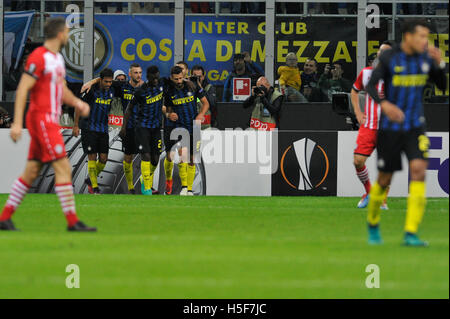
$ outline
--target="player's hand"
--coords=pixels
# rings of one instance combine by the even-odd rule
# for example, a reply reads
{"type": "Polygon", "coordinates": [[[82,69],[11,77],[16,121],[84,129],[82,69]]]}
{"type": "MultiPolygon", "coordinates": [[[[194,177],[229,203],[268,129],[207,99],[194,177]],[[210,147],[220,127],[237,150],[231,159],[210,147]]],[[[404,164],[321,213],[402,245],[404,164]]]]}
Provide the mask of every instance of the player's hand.
{"type": "Polygon", "coordinates": [[[195,117],[195,121],[200,121],[200,123],[204,122],[204,120],[205,118],[203,114],[198,114],[196,118],[195,117]]]}
{"type": "Polygon", "coordinates": [[[170,120],[174,122],[178,120],[178,116],[175,112],[171,112],[169,115],[168,119],[169,117],[169,121],[170,120]]]}
{"type": "Polygon", "coordinates": [[[439,65],[442,59],[442,57],[441,50],[433,46],[430,46],[428,49],[428,55],[435,61],[437,65],[439,65]]]}
{"type": "Polygon", "coordinates": [[[14,123],[13,123],[11,127],[10,134],[11,139],[15,142],[18,142],[16,141],[20,140],[22,131],[22,127],[14,123]]]}
{"type": "Polygon", "coordinates": [[[74,126],[72,130],[72,136],[77,137],[79,136],[80,132],[80,130],[78,126],[74,126]]]}
{"type": "Polygon", "coordinates": [[[85,117],[89,116],[90,110],[90,108],[88,104],[87,103],[80,100],[78,104],[77,103],[77,107],[79,111],[81,116],[85,117]]]}
{"type": "Polygon", "coordinates": [[[360,112],[356,114],[356,117],[358,122],[361,126],[364,125],[365,121],[366,121],[366,117],[365,113],[360,112]]]}
{"type": "Polygon", "coordinates": [[[82,86],[82,87],[80,91],[80,93],[89,92],[92,86],[93,85],[89,82],[88,82],[86,83],[82,86]]]}
{"type": "Polygon", "coordinates": [[[381,107],[383,111],[389,119],[390,121],[398,123],[402,123],[404,120],[405,115],[404,114],[402,110],[396,105],[388,101],[385,100],[381,103],[381,107]]]}

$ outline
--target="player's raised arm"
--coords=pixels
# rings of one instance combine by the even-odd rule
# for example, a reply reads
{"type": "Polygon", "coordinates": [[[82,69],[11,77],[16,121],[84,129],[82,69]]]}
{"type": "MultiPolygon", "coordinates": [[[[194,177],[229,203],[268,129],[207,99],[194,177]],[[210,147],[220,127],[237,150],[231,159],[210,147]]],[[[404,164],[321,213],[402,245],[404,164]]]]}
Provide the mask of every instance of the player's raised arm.
{"type": "Polygon", "coordinates": [[[96,78],[91,80],[86,83],[84,83],[80,91],[81,93],[88,92],[89,92],[92,86],[100,82],[101,81],[100,77],[98,77],[96,78]]]}
{"type": "Polygon", "coordinates": [[[36,78],[35,78],[27,73],[24,73],[21,78],[16,92],[16,96],[14,108],[14,119],[13,123],[11,127],[10,135],[13,141],[16,142],[20,139],[23,126],[23,120],[27,97],[29,92],[32,88],[36,82],[36,78]]]}
{"type": "Polygon", "coordinates": [[[434,63],[432,65],[429,72],[429,75],[431,79],[441,91],[445,91],[447,86],[447,78],[445,72],[445,62],[442,58],[441,50],[433,46],[428,48],[428,55],[432,58],[434,63]]]}

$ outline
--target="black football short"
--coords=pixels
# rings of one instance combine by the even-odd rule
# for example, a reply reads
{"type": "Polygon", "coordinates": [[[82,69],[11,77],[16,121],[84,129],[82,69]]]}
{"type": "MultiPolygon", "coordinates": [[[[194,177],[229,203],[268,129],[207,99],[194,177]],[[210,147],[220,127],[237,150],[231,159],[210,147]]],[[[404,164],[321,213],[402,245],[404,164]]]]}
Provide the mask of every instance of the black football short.
{"type": "Polygon", "coordinates": [[[135,129],[133,128],[129,128],[127,129],[126,130],[126,135],[122,140],[122,151],[127,155],[138,154],[137,149],[135,141],[135,129]]]}
{"type": "Polygon", "coordinates": [[[155,154],[159,155],[161,153],[162,145],[161,132],[160,128],[143,128],[139,127],[135,129],[135,142],[139,153],[142,154],[146,153],[151,154],[155,154]]]}
{"type": "Polygon", "coordinates": [[[107,154],[109,151],[109,133],[104,133],[87,130],[81,130],[81,136],[82,146],[85,154],[98,154],[96,153],[107,154]]]}
{"type": "Polygon", "coordinates": [[[172,140],[171,141],[170,136],[172,132],[175,128],[165,128],[164,131],[164,144],[166,152],[170,151],[175,144],[178,144],[178,146],[183,147],[187,147],[189,146],[190,151],[190,155],[193,155],[194,151],[198,152],[200,149],[200,141],[198,141],[194,142],[193,134],[191,132],[189,135],[189,141],[182,140],[182,136],[178,136],[178,140],[172,140]]]}
{"type": "Polygon", "coordinates": [[[402,163],[401,156],[404,152],[409,161],[416,159],[428,160],[428,151],[430,142],[423,129],[419,128],[406,131],[390,131],[378,130],[377,151],[378,160],[377,163],[378,169],[383,172],[394,172],[402,169],[402,163]]]}

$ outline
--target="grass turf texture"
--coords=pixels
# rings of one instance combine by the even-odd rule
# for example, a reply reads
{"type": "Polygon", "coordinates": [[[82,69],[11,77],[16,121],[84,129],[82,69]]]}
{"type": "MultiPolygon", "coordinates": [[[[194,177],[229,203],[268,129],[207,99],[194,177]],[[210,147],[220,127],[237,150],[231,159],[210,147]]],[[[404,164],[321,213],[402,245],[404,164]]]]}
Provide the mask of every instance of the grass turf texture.
{"type": "MultiPolygon", "coordinates": [[[[95,196],[76,195],[76,203],[80,218],[88,224],[99,227],[99,233],[68,233],[56,195],[33,195],[28,195],[13,218],[20,232],[0,232],[0,298],[449,298],[449,199],[429,199],[426,214],[421,229],[421,237],[431,242],[429,248],[410,248],[401,246],[406,202],[404,198],[392,198],[389,202],[390,210],[382,213],[381,229],[385,245],[373,247],[366,244],[366,210],[355,209],[358,198],[288,197],[204,197],[108,195],[95,196]],[[365,287],[366,274],[365,269],[368,264],[377,264],[380,268],[380,289],[369,289],[365,287]],[[65,285],[67,264],[77,264],[80,268],[80,289],[68,289],[65,285]]],[[[0,195],[0,202],[4,203],[8,195],[0,195]]]]}

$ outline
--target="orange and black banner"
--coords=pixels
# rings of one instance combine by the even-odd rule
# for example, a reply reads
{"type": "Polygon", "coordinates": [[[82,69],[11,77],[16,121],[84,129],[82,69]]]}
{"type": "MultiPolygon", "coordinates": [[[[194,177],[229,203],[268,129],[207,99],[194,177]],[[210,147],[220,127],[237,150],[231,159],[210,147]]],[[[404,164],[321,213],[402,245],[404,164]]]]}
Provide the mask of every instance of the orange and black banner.
{"type": "Polygon", "coordinates": [[[278,169],[276,173],[272,175],[272,196],[336,196],[337,188],[337,132],[282,131],[278,131],[278,169]]]}

